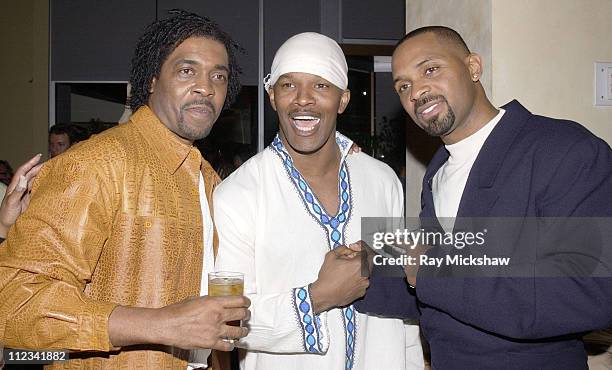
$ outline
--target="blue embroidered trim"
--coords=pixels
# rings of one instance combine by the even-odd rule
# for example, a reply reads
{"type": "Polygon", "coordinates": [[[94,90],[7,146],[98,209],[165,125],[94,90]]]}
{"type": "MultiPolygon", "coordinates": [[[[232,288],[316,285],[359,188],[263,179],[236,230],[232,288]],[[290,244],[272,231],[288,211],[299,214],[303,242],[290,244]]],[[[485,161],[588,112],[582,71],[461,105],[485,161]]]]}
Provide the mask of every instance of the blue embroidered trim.
{"type": "MultiPolygon", "coordinates": [[[[330,249],[335,248],[346,243],[345,238],[345,229],[351,216],[352,206],[352,197],[349,171],[345,160],[341,163],[339,171],[339,205],[336,216],[329,216],[316,197],[303,177],[294,166],[290,154],[286,151],[278,133],[269,147],[280,157],[289,177],[295,186],[307,210],[314,219],[325,229],[330,249]]],[[[311,312],[312,306],[308,292],[306,287],[294,289],[293,295],[295,308],[301,323],[304,340],[304,347],[306,351],[320,353],[322,336],[320,332],[320,318],[311,312]],[[315,327],[311,326],[314,315],[315,327]]],[[[357,330],[355,318],[356,313],[352,305],[342,309],[343,325],[345,329],[346,351],[345,370],[351,370],[354,364],[355,343],[357,330]]],[[[336,134],[336,142],[344,152],[352,142],[344,136],[336,134]]]]}
{"type": "Polygon", "coordinates": [[[308,286],[296,288],[293,289],[293,301],[300,320],[304,342],[304,348],[307,352],[314,353],[322,353],[321,346],[320,319],[312,310],[312,304],[309,291],[308,286]]]}
{"type": "MultiPolygon", "coordinates": [[[[310,211],[307,203],[303,197],[302,197],[300,189],[298,187],[294,187],[294,190],[301,201],[305,211],[321,228],[326,235],[327,240],[328,244],[330,243],[329,236],[326,229],[325,225],[321,224],[319,218],[314,216],[310,211]]],[[[266,148],[266,150],[269,150],[277,156],[278,156],[281,161],[284,162],[284,158],[282,154],[275,149],[272,145],[271,145],[266,148]]],[[[293,182],[293,180],[290,173],[286,172],[287,179],[291,182],[293,182]]]]}
{"type": "MultiPolygon", "coordinates": [[[[356,312],[353,305],[343,308],[343,317],[345,326],[346,340],[346,355],[345,370],[351,370],[353,367],[355,359],[355,346],[357,334],[356,312]]],[[[352,201],[353,197],[352,197],[350,177],[348,174],[348,167],[347,170],[347,178],[349,197],[348,196],[349,206],[349,210],[353,209],[352,201]]],[[[345,234],[346,236],[346,228],[351,217],[352,213],[348,212],[347,220],[344,223],[342,230],[342,244],[346,245],[345,234]]]]}
{"type": "Polygon", "coordinates": [[[355,320],[355,311],[353,305],[351,305],[343,309],[343,314],[344,320],[346,324],[346,356],[345,369],[348,370],[352,369],[354,363],[355,345],[356,336],[357,330],[355,320]]]}
{"type": "Polygon", "coordinates": [[[295,167],[289,154],[285,149],[278,135],[277,135],[271,144],[273,149],[280,155],[287,172],[292,181],[299,191],[299,193],[306,206],[308,211],[314,216],[317,221],[325,227],[328,232],[328,236],[332,243],[332,248],[339,247],[342,243],[342,232],[339,226],[343,226],[350,217],[351,204],[350,185],[348,170],[346,162],[341,163],[339,174],[339,195],[340,199],[338,212],[335,217],[330,217],[319,203],[306,181],[295,167]]]}
{"type": "Polygon", "coordinates": [[[336,142],[340,147],[342,150],[342,151],[346,150],[351,142],[345,137],[337,135],[336,138],[336,142]]]}

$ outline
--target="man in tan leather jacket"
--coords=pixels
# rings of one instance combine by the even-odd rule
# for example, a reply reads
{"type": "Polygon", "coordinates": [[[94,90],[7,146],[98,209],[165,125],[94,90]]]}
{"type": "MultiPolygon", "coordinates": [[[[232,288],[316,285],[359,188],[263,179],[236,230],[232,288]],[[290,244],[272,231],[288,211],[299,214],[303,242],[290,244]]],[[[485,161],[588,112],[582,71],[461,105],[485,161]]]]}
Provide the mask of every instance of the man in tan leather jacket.
{"type": "Polygon", "coordinates": [[[54,368],[102,368],[185,369],[189,348],[211,348],[227,351],[233,348],[232,342],[223,338],[242,338],[248,329],[225,325],[230,320],[248,319],[249,300],[244,297],[199,297],[202,266],[213,261],[203,260],[203,254],[216,249],[216,237],[210,216],[210,198],[219,178],[193,145],[193,141],[206,136],[225,105],[229,105],[239,89],[233,41],[210,20],[180,11],[176,16],[152,23],[139,40],[133,60],[130,81],[133,87],[130,105],[134,113],[127,124],[118,126],[77,145],[44,165],[35,183],[29,208],[17,221],[0,249],[0,342],[12,348],[63,349],[71,351],[69,361],[53,364],[54,368]]]}

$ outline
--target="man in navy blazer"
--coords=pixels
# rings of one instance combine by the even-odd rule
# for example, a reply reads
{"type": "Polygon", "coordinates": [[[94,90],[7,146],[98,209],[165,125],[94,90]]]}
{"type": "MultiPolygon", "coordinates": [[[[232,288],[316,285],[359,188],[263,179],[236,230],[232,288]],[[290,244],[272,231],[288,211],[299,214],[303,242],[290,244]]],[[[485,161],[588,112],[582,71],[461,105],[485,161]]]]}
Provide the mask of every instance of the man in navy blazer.
{"type": "MultiPolygon", "coordinates": [[[[567,218],[598,217],[608,221],[612,214],[612,151],[608,145],[577,123],[533,115],[515,100],[497,110],[489,101],[479,80],[482,73],[482,64],[479,56],[470,52],[459,34],[447,27],[425,27],[409,33],[397,46],[392,61],[394,85],[404,108],[414,121],[430,135],[439,136],[444,143],[431,160],[423,180],[421,220],[445,217],[518,218],[567,218]]],[[[372,277],[365,298],[355,305],[359,311],[373,314],[420,319],[422,330],[431,347],[432,369],[535,369],[574,370],[587,369],[586,356],[581,337],[587,331],[612,327],[612,275],[606,273],[595,276],[579,272],[581,258],[592,260],[600,253],[609,258],[610,240],[595,242],[565,244],[562,253],[551,253],[537,261],[560,275],[542,276],[530,275],[485,277],[441,275],[430,267],[421,267],[419,271],[406,271],[407,279],[372,277]]],[[[441,252],[438,247],[425,252],[429,256],[441,252]]]]}

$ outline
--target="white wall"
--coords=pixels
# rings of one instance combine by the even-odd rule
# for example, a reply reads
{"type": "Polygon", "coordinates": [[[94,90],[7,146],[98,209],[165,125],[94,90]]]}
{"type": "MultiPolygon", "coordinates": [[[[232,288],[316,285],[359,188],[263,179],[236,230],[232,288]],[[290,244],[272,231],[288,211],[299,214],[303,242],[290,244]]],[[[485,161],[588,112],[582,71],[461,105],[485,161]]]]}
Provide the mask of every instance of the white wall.
{"type": "Polygon", "coordinates": [[[509,0],[406,0],[406,31],[409,32],[420,27],[432,25],[440,25],[449,27],[459,32],[472,52],[476,52],[482,56],[484,65],[484,70],[481,80],[486,92],[490,97],[491,89],[491,59],[492,43],[491,39],[492,21],[491,16],[492,2],[503,1],[512,2],[509,0]]]}
{"type": "MultiPolygon", "coordinates": [[[[483,57],[484,71],[481,81],[488,95],[491,95],[491,49],[492,44],[491,39],[491,8],[492,0],[406,0],[406,31],[408,32],[417,28],[430,25],[442,25],[450,27],[458,31],[462,36],[470,49],[483,57]]],[[[425,164],[417,160],[415,156],[407,150],[406,155],[406,217],[417,216],[420,211],[420,203],[421,183],[425,170],[425,164]]],[[[407,133],[409,135],[418,129],[411,124],[407,133]]]]}
{"type": "Polygon", "coordinates": [[[577,121],[608,142],[612,144],[612,107],[594,107],[594,62],[612,62],[612,0],[514,0],[493,1],[492,13],[493,23],[492,41],[493,81],[493,104],[501,105],[515,98],[534,113],[577,121]]]}

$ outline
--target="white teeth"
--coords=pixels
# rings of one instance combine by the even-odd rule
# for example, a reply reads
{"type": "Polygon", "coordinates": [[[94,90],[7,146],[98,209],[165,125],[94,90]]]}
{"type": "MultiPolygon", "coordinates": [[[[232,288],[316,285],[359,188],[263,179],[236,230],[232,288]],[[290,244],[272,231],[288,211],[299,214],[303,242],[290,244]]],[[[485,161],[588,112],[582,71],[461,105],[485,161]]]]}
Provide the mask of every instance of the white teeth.
{"type": "Polygon", "coordinates": [[[302,127],[296,126],[297,129],[302,132],[309,132],[315,129],[313,128],[315,127],[302,127]]]}
{"type": "Polygon", "coordinates": [[[293,122],[296,129],[303,133],[311,132],[317,126],[320,121],[321,120],[317,117],[306,115],[302,115],[300,116],[296,116],[292,117],[293,122]]]}
{"type": "Polygon", "coordinates": [[[426,114],[432,111],[438,104],[437,103],[433,105],[422,112],[424,114],[426,114]]]}
{"type": "Polygon", "coordinates": [[[312,116],[296,116],[292,118],[295,120],[316,120],[319,118],[312,116]]]}

